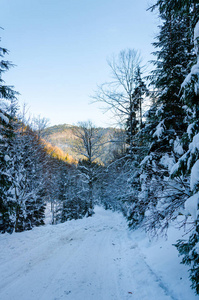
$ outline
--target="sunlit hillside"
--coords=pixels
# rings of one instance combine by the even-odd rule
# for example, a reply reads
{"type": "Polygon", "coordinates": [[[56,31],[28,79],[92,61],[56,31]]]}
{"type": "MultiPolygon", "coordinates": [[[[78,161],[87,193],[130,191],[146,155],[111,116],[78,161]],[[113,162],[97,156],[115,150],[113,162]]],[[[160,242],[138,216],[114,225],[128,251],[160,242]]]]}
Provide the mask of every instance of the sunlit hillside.
{"type": "MultiPolygon", "coordinates": [[[[77,159],[81,158],[78,154],[74,152],[73,147],[74,142],[76,138],[74,132],[74,130],[75,126],[66,124],[60,124],[62,125],[57,125],[49,127],[45,129],[42,135],[42,138],[53,146],[58,148],[68,155],[74,157],[72,158],[77,159]]],[[[120,129],[112,128],[98,128],[99,130],[103,130],[104,140],[104,148],[105,150],[100,158],[103,162],[104,162],[110,159],[110,153],[114,153],[114,148],[120,146],[118,147],[124,148],[125,142],[125,138],[124,131],[120,129]]]]}
{"type": "Polygon", "coordinates": [[[52,146],[52,144],[44,140],[43,140],[45,145],[45,149],[47,153],[51,155],[53,157],[57,159],[59,159],[65,161],[69,163],[74,163],[77,161],[72,157],[74,156],[70,155],[62,150],[62,149],[56,146],[52,146]]]}

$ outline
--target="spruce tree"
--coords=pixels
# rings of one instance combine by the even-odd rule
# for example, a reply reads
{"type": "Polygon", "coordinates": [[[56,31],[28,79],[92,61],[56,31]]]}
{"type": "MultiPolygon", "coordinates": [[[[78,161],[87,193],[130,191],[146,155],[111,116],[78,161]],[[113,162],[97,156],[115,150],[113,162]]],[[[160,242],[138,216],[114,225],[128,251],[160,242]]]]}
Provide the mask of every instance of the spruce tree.
{"type": "Polygon", "coordinates": [[[0,47],[0,111],[0,232],[12,232],[14,228],[14,217],[15,203],[12,199],[10,188],[12,183],[10,171],[12,167],[10,148],[14,138],[15,122],[15,116],[17,107],[16,102],[16,97],[17,93],[13,89],[12,87],[5,85],[3,78],[4,72],[8,71],[12,65],[9,61],[4,60],[5,55],[8,54],[8,50],[4,48],[0,47]]]}
{"type": "Polygon", "coordinates": [[[127,139],[126,141],[129,146],[132,138],[132,147],[136,147],[136,139],[138,144],[137,146],[139,146],[139,142],[138,141],[139,137],[138,132],[142,129],[143,125],[143,108],[142,108],[144,100],[148,94],[148,90],[144,81],[142,78],[140,67],[138,66],[135,72],[135,77],[134,82],[135,86],[133,92],[131,96],[132,100],[130,104],[132,106],[129,110],[129,115],[127,119],[126,126],[126,131],[127,139]]]}
{"type": "Polygon", "coordinates": [[[183,80],[190,70],[190,63],[193,59],[193,44],[190,38],[190,26],[186,26],[189,22],[189,15],[178,14],[174,10],[170,2],[162,1],[158,1],[155,7],[158,7],[160,16],[162,23],[159,27],[160,32],[154,45],[157,49],[154,53],[158,59],[153,61],[155,68],[149,77],[152,86],[155,92],[153,94],[153,106],[149,112],[146,126],[142,134],[149,133],[150,137],[150,149],[148,155],[143,161],[141,166],[142,168],[141,174],[142,190],[140,194],[140,199],[144,204],[147,214],[146,222],[148,229],[155,229],[160,228],[161,230],[168,227],[168,222],[176,215],[176,210],[180,209],[186,199],[186,192],[183,184],[177,178],[175,184],[169,177],[171,168],[177,160],[185,151],[182,146],[181,139],[188,125],[184,123],[185,114],[182,102],[179,95],[183,80]]]}
{"type": "Polygon", "coordinates": [[[10,147],[10,153],[12,153],[12,160],[10,172],[11,185],[10,190],[11,192],[7,199],[12,200],[15,204],[14,215],[15,219],[14,226],[14,230],[17,232],[31,229],[35,226],[44,225],[44,215],[46,191],[46,185],[44,168],[47,162],[47,157],[40,139],[38,137],[29,127],[18,121],[15,127],[15,136],[10,147]]]}
{"type": "Polygon", "coordinates": [[[190,278],[192,282],[192,286],[199,295],[199,255],[198,251],[199,243],[199,177],[198,173],[199,165],[199,20],[195,27],[194,41],[197,60],[196,64],[192,67],[191,71],[182,84],[182,99],[186,113],[186,121],[188,125],[187,131],[184,135],[183,141],[188,146],[185,154],[181,157],[173,168],[172,173],[172,177],[181,177],[185,181],[190,182],[190,193],[188,198],[185,203],[185,214],[192,219],[192,229],[187,240],[179,240],[176,244],[179,254],[183,256],[182,263],[190,265],[190,278]]]}

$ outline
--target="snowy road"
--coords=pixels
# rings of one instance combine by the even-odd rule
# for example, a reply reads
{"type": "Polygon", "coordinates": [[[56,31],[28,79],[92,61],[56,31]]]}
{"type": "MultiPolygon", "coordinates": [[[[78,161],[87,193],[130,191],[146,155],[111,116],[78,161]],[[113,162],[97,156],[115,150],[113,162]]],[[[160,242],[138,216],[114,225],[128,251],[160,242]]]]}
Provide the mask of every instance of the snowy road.
{"type": "MultiPolygon", "coordinates": [[[[125,221],[120,214],[114,213],[98,208],[94,217],[81,220],[68,222],[55,226],[47,226],[36,228],[32,231],[9,235],[8,234],[0,236],[0,300],[59,300],[63,299],[72,300],[123,300],[127,299],[138,300],[184,300],[188,299],[185,292],[183,299],[183,292],[180,297],[167,286],[147,262],[137,243],[130,238],[125,221]]],[[[189,296],[189,300],[196,299],[191,290],[189,296]]]]}

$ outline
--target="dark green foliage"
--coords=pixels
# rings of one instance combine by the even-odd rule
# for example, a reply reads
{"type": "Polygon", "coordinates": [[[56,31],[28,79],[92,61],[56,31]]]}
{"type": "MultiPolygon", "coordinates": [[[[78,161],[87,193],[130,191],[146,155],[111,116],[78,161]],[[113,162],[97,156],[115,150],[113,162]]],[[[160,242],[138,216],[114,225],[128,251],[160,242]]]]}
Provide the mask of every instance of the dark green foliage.
{"type": "Polygon", "coordinates": [[[179,94],[183,80],[190,70],[190,62],[193,58],[192,50],[193,48],[193,40],[191,43],[187,43],[187,32],[189,28],[187,30],[187,22],[186,18],[178,17],[173,17],[172,12],[167,13],[169,14],[162,14],[161,17],[163,21],[163,25],[160,26],[160,33],[158,37],[158,42],[154,42],[154,46],[161,49],[153,53],[157,56],[157,60],[153,62],[156,67],[149,78],[151,79],[151,83],[157,88],[156,115],[156,120],[154,125],[157,124],[152,132],[153,135],[157,126],[161,122],[164,129],[161,139],[154,138],[155,145],[152,144],[153,149],[160,152],[170,152],[173,146],[170,142],[172,139],[175,140],[176,136],[181,137],[186,130],[186,126],[184,123],[185,114],[182,105],[183,107],[179,94]]]}
{"type": "Polygon", "coordinates": [[[177,15],[173,16],[172,9],[163,12],[157,4],[162,22],[159,27],[160,32],[154,45],[157,51],[153,52],[157,59],[153,61],[155,68],[151,73],[149,77],[151,87],[155,88],[155,92],[150,92],[152,105],[146,116],[146,120],[141,133],[146,145],[149,145],[149,152],[141,164],[140,173],[141,190],[139,193],[139,200],[136,205],[135,211],[135,215],[140,213],[142,217],[136,218],[142,220],[146,210],[150,211],[145,223],[148,230],[167,228],[169,221],[186,199],[186,195],[184,185],[180,183],[180,180],[172,183],[169,178],[170,174],[170,165],[175,163],[182,153],[183,149],[176,151],[175,147],[176,143],[182,147],[181,139],[188,126],[184,121],[186,115],[179,95],[184,78],[190,72],[190,60],[193,59],[193,39],[188,41],[187,39],[190,35],[190,29],[187,25],[187,16],[177,15]],[[172,189],[171,186],[178,186],[178,190],[172,189]],[[163,212],[161,207],[167,207],[166,212],[163,212]]]}
{"type": "Polygon", "coordinates": [[[135,87],[131,98],[132,98],[130,102],[129,115],[127,119],[126,125],[126,129],[127,139],[126,141],[129,146],[131,146],[131,138],[132,140],[132,146],[135,147],[136,145],[136,134],[141,130],[143,126],[143,122],[142,117],[143,119],[142,113],[143,115],[142,109],[143,101],[147,94],[148,94],[148,90],[145,83],[142,78],[141,76],[141,72],[140,67],[137,67],[136,71],[135,72],[135,77],[134,81],[135,87]]]}
{"type": "Polygon", "coordinates": [[[146,203],[140,202],[142,201],[137,201],[132,203],[130,212],[128,216],[127,215],[128,225],[131,229],[135,229],[138,228],[143,221],[144,219],[144,215],[145,211],[146,203]]]}
{"type": "Polygon", "coordinates": [[[0,232],[7,232],[11,233],[14,228],[14,214],[15,204],[10,197],[10,188],[12,184],[11,176],[10,171],[12,167],[10,157],[10,148],[12,144],[15,134],[14,132],[15,128],[15,115],[17,107],[16,104],[16,93],[11,87],[4,84],[2,77],[3,73],[9,70],[12,65],[10,62],[3,60],[4,56],[8,53],[8,50],[0,47],[0,58],[3,58],[0,62],[0,232]]]}
{"type": "MultiPolygon", "coordinates": [[[[199,6],[198,1],[192,0],[177,1],[171,0],[159,0],[151,9],[158,8],[162,23],[160,26],[160,33],[157,41],[153,45],[158,49],[154,54],[158,57],[154,63],[156,68],[150,76],[151,82],[157,89],[156,98],[154,105],[154,110],[149,116],[148,120],[149,128],[148,132],[152,134],[150,153],[142,167],[145,175],[145,183],[144,187],[149,187],[150,191],[154,191],[151,195],[147,194],[149,202],[148,208],[150,212],[150,217],[148,217],[148,229],[157,228],[160,223],[161,228],[168,227],[169,221],[173,219],[180,207],[182,207],[188,198],[198,192],[199,185],[192,187],[190,184],[190,176],[192,172],[192,168],[198,159],[199,155],[197,147],[193,146],[193,138],[199,133],[199,113],[198,104],[199,98],[195,91],[195,85],[198,80],[197,74],[188,75],[192,67],[196,61],[196,57],[193,50],[193,33],[195,25],[198,20],[199,6]],[[167,159],[169,158],[173,160],[173,164],[177,162],[174,169],[170,172],[169,168],[167,169],[162,161],[166,154],[167,159]],[[176,140],[182,147],[183,151],[175,153],[175,144],[176,140]],[[172,186],[178,188],[172,190],[172,186]],[[160,209],[163,203],[163,210],[160,209]],[[150,157],[152,163],[150,166],[150,157]]],[[[199,268],[198,249],[198,221],[194,222],[193,231],[188,241],[178,241],[176,246],[180,254],[184,256],[182,262],[191,265],[190,274],[190,278],[192,282],[192,287],[199,293],[199,276],[198,272],[199,268]]]]}
{"type": "Polygon", "coordinates": [[[44,224],[44,220],[45,200],[47,196],[46,190],[45,171],[45,165],[47,158],[43,145],[37,135],[28,127],[26,127],[22,124],[18,124],[18,130],[16,131],[16,135],[11,148],[13,153],[11,174],[12,176],[12,184],[11,188],[15,192],[12,197],[14,202],[16,203],[15,218],[15,231],[20,231],[32,229],[34,226],[38,226],[44,224]]]}
{"type": "Polygon", "coordinates": [[[80,219],[84,217],[87,214],[88,210],[87,203],[78,197],[76,195],[76,197],[66,200],[63,203],[62,213],[61,218],[61,222],[63,222],[74,219],[80,219]]]}
{"type": "Polygon", "coordinates": [[[86,215],[88,216],[89,207],[88,194],[88,183],[82,181],[85,179],[83,175],[87,176],[87,169],[88,161],[83,161],[79,162],[77,166],[71,164],[71,165],[64,161],[53,158],[50,158],[51,166],[50,172],[54,179],[49,182],[50,186],[48,190],[49,195],[53,208],[53,224],[61,223],[69,220],[82,218],[86,215]],[[81,173],[79,170],[80,167],[81,173]]]}

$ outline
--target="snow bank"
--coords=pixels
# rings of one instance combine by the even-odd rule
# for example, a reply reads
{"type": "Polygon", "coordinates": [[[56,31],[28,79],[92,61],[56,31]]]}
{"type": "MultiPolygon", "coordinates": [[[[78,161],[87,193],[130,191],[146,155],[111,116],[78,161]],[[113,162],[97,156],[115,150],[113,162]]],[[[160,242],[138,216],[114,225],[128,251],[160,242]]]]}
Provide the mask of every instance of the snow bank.
{"type": "MultiPolygon", "coordinates": [[[[171,224],[168,230],[168,234],[167,238],[161,237],[151,240],[144,238],[142,233],[141,238],[139,238],[140,231],[137,231],[136,235],[136,239],[138,239],[138,243],[139,247],[143,254],[147,265],[150,267],[152,272],[157,276],[157,280],[161,279],[160,284],[164,284],[165,291],[167,291],[168,299],[177,300],[188,300],[198,299],[198,296],[195,296],[193,291],[186,288],[191,285],[188,276],[188,271],[189,267],[184,265],[180,264],[182,257],[179,257],[177,249],[173,245],[179,239],[185,239],[184,230],[178,230],[177,227],[182,220],[183,219],[179,218],[171,224]]],[[[160,296],[157,300],[161,300],[160,296]]]]}

